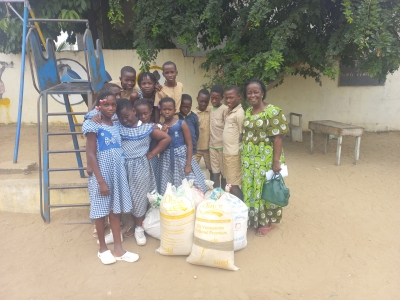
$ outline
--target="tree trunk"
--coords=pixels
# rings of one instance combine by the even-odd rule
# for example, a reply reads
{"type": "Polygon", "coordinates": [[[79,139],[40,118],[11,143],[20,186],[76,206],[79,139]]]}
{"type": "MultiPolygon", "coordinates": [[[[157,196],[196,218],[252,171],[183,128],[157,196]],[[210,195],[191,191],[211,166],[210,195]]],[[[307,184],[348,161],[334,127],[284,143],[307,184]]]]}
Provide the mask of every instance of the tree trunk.
{"type": "Polygon", "coordinates": [[[95,0],[91,0],[91,7],[88,11],[89,28],[91,31],[93,40],[96,41],[99,37],[98,26],[97,22],[98,22],[97,14],[98,8],[97,10],[95,0]]]}

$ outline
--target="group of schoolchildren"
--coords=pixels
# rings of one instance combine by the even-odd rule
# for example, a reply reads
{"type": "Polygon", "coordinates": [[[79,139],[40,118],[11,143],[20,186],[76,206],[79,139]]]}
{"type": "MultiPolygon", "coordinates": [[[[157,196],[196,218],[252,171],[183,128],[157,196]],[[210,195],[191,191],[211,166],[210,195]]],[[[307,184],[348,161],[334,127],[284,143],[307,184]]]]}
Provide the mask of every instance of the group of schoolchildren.
{"type": "Polygon", "coordinates": [[[138,245],[146,245],[146,239],[142,225],[148,206],[147,193],[157,190],[162,196],[169,182],[178,187],[184,178],[193,179],[195,186],[202,191],[206,192],[205,177],[199,166],[202,157],[215,187],[232,184],[231,193],[242,199],[241,180],[240,138],[244,118],[239,87],[231,86],[224,90],[221,86],[213,86],[210,92],[206,89],[199,90],[197,97],[197,108],[192,112],[192,97],[183,93],[183,84],[176,81],[178,71],[174,62],[165,62],[162,69],[166,82],[161,86],[153,73],[143,72],[138,76],[138,90],[136,86],[136,71],[131,67],[122,67],[120,80],[105,83],[92,110],[86,115],[82,130],[86,136],[87,170],[89,175],[90,217],[95,220],[94,236],[98,238],[99,249],[98,256],[103,264],[110,264],[119,260],[134,262],[140,258],[137,254],[124,250],[122,246],[123,237],[135,236],[138,245]],[[122,235],[121,213],[130,213],[133,217],[133,225],[122,235]],[[111,232],[105,235],[106,219],[108,215],[111,232]],[[115,243],[113,254],[106,245],[111,243],[115,243]],[[226,105],[222,103],[224,98],[226,105]]]}

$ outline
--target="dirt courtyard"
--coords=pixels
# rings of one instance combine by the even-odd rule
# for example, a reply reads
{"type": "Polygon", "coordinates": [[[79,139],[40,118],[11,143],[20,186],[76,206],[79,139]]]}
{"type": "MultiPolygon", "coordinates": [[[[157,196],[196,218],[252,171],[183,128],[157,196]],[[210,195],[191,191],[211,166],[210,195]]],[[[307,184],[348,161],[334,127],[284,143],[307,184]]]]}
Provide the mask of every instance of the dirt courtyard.
{"type": "MultiPolygon", "coordinates": [[[[340,166],[335,166],[336,140],[331,140],[328,154],[323,154],[323,136],[316,133],[314,154],[310,155],[310,134],[305,132],[303,143],[292,143],[287,137],[283,142],[289,173],[286,183],[291,191],[290,205],[284,209],[282,223],[265,237],[256,237],[254,228],[248,228],[248,247],[235,253],[235,263],[241,270],[229,271],[191,265],[185,261],[185,257],[167,257],[154,252],[160,244],[158,240],[148,237],[147,246],[138,247],[132,237],[122,242],[125,249],[140,254],[139,262],[131,264],[121,261],[105,267],[96,256],[97,250],[96,240],[92,236],[92,226],[84,224],[66,225],[61,223],[88,220],[88,208],[52,210],[52,222],[44,225],[39,213],[31,214],[0,212],[0,235],[4,239],[0,246],[0,299],[243,299],[296,299],[392,300],[400,299],[400,234],[400,132],[374,133],[365,133],[362,138],[359,165],[353,165],[355,138],[344,136],[340,166]]],[[[37,161],[36,127],[22,127],[20,158],[37,161]]],[[[0,148],[0,161],[12,160],[15,127],[3,126],[0,131],[3,138],[0,148]]],[[[65,136],[56,145],[72,144],[65,136]]],[[[63,162],[75,162],[73,155],[63,162]]],[[[37,172],[25,176],[37,178],[37,172]]],[[[24,175],[5,176],[16,179],[24,175]]],[[[84,202],[88,200],[78,198],[76,202],[84,202]]]]}

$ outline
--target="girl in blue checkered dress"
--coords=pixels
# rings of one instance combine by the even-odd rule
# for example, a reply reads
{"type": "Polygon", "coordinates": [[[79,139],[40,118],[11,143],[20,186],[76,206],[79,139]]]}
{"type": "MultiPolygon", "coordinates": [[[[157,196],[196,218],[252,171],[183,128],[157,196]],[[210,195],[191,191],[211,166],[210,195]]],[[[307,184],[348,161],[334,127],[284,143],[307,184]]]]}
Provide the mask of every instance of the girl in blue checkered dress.
{"type": "Polygon", "coordinates": [[[134,234],[138,245],[146,245],[146,239],[142,225],[148,205],[147,193],[151,192],[157,189],[155,175],[150,161],[168,146],[170,139],[168,135],[153,124],[141,122],[136,116],[137,112],[128,99],[119,99],[117,103],[117,113],[120,124],[119,127],[119,132],[121,136],[121,141],[122,148],[125,154],[125,167],[128,178],[129,188],[133,203],[132,215],[134,220],[134,225],[123,235],[128,236],[134,234]],[[150,150],[150,144],[152,140],[156,141],[156,145],[150,150]]]}
{"type": "MultiPolygon", "coordinates": [[[[136,114],[138,118],[142,123],[151,124],[152,124],[160,129],[162,128],[160,124],[156,124],[152,122],[151,118],[153,114],[153,108],[151,104],[148,100],[144,98],[145,99],[140,99],[135,101],[134,107],[136,111],[136,114]]],[[[157,187],[157,192],[161,191],[160,190],[160,180],[158,164],[159,159],[158,155],[149,160],[151,165],[152,165],[153,171],[155,175],[157,187]]],[[[153,139],[150,145],[150,150],[151,150],[157,145],[157,141],[153,139]]]]}
{"type": "Polygon", "coordinates": [[[171,139],[171,141],[167,149],[162,152],[159,159],[160,181],[160,193],[164,194],[168,183],[171,183],[176,186],[180,186],[183,179],[187,178],[188,180],[193,179],[196,187],[206,193],[205,177],[198,164],[193,157],[193,146],[190,131],[188,125],[182,120],[177,119],[174,114],[176,113],[175,102],[172,98],[167,97],[160,100],[160,113],[164,118],[165,121],[163,125],[162,130],[167,132],[171,139]]]}
{"type": "Polygon", "coordinates": [[[97,231],[100,247],[98,252],[98,256],[104,264],[110,264],[120,260],[131,262],[138,260],[138,255],[127,251],[123,251],[120,232],[120,221],[121,213],[125,213],[132,210],[132,202],[129,190],[126,172],[124,165],[125,160],[121,145],[121,140],[119,132],[119,127],[114,125],[111,119],[116,111],[116,100],[114,95],[109,90],[98,94],[97,106],[100,112],[102,124],[98,124],[90,120],[86,120],[82,126],[82,130],[87,139],[86,150],[89,179],[88,186],[90,201],[90,218],[94,219],[97,231]],[[114,253],[112,254],[105,243],[104,226],[106,216],[109,216],[110,225],[114,238],[114,253]]]}

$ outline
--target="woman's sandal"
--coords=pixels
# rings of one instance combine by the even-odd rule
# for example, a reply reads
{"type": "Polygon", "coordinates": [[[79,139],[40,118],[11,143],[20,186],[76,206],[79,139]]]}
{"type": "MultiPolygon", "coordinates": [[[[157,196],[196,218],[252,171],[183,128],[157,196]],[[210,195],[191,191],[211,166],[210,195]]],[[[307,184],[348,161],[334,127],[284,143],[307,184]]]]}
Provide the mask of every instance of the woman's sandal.
{"type": "Polygon", "coordinates": [[[262,226],[258,228],[256,233],[255,235],[259,237],[265,237],[268,233],[268,232],[274,228],[276,227],[274,225],[270,225],[272,226],[266,227],[262,226]]]}
{"type": "Polygon", "coordinates": [[[123,236],[126,238],[128,238],[134,235],[135,233],[135,225],[132,225],[132,226],[128,228],[128,230],[123,233],[123,236]]]}

